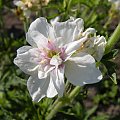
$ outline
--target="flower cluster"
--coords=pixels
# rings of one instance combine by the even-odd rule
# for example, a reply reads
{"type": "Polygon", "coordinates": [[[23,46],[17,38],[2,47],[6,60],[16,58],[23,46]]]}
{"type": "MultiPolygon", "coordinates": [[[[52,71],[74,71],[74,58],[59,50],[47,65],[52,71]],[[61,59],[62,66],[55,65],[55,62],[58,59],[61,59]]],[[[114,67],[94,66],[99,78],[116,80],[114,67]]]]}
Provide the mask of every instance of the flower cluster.
{"type": "Polygon", "coordinates": [[[64,90],[65,77],[74,85],[82,86],[86,84],[90,84],[98,82],[102,79],[102,75],[100,71],[96,66],[96,61],[100,61],[103,55],[106,43],[105,37],[101,36],[96,36],[96,30],[93,28],[88,28],[88,29],[84,31],[84,23],[82,19],[80,18],[74,19],[76,18],[71,18],[68,20],[64,22],[58,22],[56,21],[49,24],[45,18],[41,17],[32,22],[27,33],[26,34],[26,38],[27,42],[32,46],[24,46],[18,49],[17,52],[17,56],[14,60],[14,62],[21,70],[30,75],[29,80],[28,78],[27,85],[28,89],[33,101],[39,101],[46,96],[47,97],[51,98],[57,95],[58,94],[59,96],[63,96],[64,90]]]}
{"type": "Polygon", "coordinates": [[[30,17],[32,11],[36,11],[41,9],[41,7],[47,5],[49,1],[50,0],[14,0],[13,3],[17,6],[19,11],[23,12],[23,15],[28,18],[30,17]]]}

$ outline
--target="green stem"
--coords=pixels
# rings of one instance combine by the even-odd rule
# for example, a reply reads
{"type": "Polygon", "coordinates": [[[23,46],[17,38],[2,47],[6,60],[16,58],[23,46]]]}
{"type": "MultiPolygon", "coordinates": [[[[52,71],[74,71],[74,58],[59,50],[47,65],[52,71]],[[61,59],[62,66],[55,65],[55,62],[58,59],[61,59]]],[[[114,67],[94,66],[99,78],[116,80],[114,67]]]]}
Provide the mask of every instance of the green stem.
{"type": "MultiPolygon", "coordinates": [[[[60,109],[66,104],[67,104],[64,100],[63,102],[61,98],[61,100],[59,99],[56,104],[56,106],[54,106],[54,107],[51,111],[46,118],[46,120],[51,120],[53,117],[58,111],[60,109]]],[[[81,88],[80,86],[76,86],[73,90],[69,95],[68,98],[70,102],[71,100],[72,99],[76,97],[76,96],[79,92],[81,88]]]]}
{"type": "Polygon", "coordinates": [[[109,53],[110,51],[118,41],[120,38],[120,22],[112,35],[108,41],[106,46],[105,53],[109,53]]]}
{"type": "MultiPolygon", "coordinates": [[[[24,22],[23,20],[24,30],[25,34],[25,36],[27,32],[29,27],[29,19],[27,18],[26,17],[24,22]]],[[[28,44],[27,43],[25,39],[24,41],[24,45],[28,44]]]]}
{"type": "Polygon", "coordinates": [[[24,31],[26,34],[27,31],[26,24],[25,20],[23,23],[24,27],[24,31]]]}
{"type": "Polygon", "coordinates": [[[58,101],[58,103],[56,105],[50,112],[46,118],[46,120],[51,120],[53,117],[57,112],[64,104],[62,101],[58,101]]]}
{"type": "Polygon", "coordinates": [[[104,26],[102,27],[105,29],[107,29],[108,25],[111,23],[112,17],[109,17],[104,26]]]}
{"type": "Polygon", "coordinates": [[[80,86],[76,86],[73,90],[68,97],[69,99],[73,99],[75,96],[76,98],[76,96],[79,92],[81,88],[80,86]]]}
{"type": "Polygon", "coordinates": [[[29,25],[29,19],[27,18],[26,17],[24,23],[23,21],[24,26],[24,30],[26,34],[27,33],[29,25]]]}
{"type": "Polygon", "coordinates": [[[69,10],[71,5],[72,0],[69,0],[68,7],[67,5],[67,10],[69,10]]]}

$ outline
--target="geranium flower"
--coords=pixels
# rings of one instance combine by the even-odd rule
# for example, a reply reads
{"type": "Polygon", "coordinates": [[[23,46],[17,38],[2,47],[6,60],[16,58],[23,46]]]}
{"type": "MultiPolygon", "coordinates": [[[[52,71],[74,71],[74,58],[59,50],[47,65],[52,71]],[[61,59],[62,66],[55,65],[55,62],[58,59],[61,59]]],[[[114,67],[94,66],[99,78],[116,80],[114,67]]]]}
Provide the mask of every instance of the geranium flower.
{"type": "MultiPolygon", "coordinates": [[[[95,60],[94,57],[89,54],[87,50],[88,46],[86,48],[86,42],[90,40],[90,36],[89,36],[92,31],[87,32],[83,32],[83,20],[80,18],[75,19],[71,18],[65,22],[56,22],[52,25],[49,24],[45,18],[41,17],[32,22],[26,35],[26,38],[27,42],[32,46],[24,46],[18,49],[17,52],[17,56],[14,60],[14,62],[21,70],[30,75],[29,80],[28,78],[27,85],[28,89],[33,101],[40,101],[43,97],[48,96],[46,97],[51,98],[58,94],[59,96],[63,96],[64,90],[64,79],[65,77],[74,85],[82,86],[86,84],[90,84],[98,82],[102,79],[102,75],[100,71],[96,66],[95,60]]],[[[99,36],[98,39],[100,39],[99,36]]]]}

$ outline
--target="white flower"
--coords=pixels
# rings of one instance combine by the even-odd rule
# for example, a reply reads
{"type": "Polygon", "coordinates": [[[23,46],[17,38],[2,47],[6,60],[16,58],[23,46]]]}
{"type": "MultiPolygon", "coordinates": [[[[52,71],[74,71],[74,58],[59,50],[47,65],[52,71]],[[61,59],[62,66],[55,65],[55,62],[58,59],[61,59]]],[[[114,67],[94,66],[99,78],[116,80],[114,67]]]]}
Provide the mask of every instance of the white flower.
{"type": "Polygon", "coordinates": [[[44,6],[48,4],[49,0],[41,0],[43,1],[39,0],[15,0],[13,1],[14,5],[15,5],[20,8],[23,12],[23,15],[28,18],[30,17],[32,11],[37,11],[42,7],[40,6],[44,6]]]}
{"type": "Polygon", "coordinates": [[[29,7],[33,5],[29,3],[31,2],[26,3],[28,2],[21,1],[19,0],[15,0],[13,1],[14,5],[15,5],[20,8],[23,12],[23,15],[27,17],[28,19],[30,17],[31,11],[28,7],[29,5],[29,7]],[[27,6],[27,4],[28,4],[28,5],[27,6]]]}
{"type": "MultiPolygon", "coordinates": [[[[54,22],[54,25],[52,26],[48,23],[46,19],[41,17],[32,22],[26,35],[26,39],[27,41],[31,46],[24,46],[18,49],[17,52],[17,56],[14,60],[14,62],[21,70],[30,75],[29,80],[28,78],[27,85],[28,89],[33,101],[40,101],[43,97],[47,96],[47,97],[51,98],[58,94],[59,96],[63,96],[64,88],[64,75],[73,85],[77,85],[82,86],[86,84],[90,84],[98,82],[102,79],[102,75],[100,71],[96,66],[94,57],[92,57],[88,52],[87,54],[87,50],[83,51],[84,46],[86,39],[88,42],[88,36],[87,31],[84,36],[85,37],[79,37],[81,32],[83,35],[83,20],[80,18],[75,19],[71,18],[65,22],[54,22]],[[80,51],[81,47],[83,49],[80,51]],[[78,38],[80,39],[75,39],[78,38]]],[[[100,39],[99,36],[98,39],[100,39]]]]}

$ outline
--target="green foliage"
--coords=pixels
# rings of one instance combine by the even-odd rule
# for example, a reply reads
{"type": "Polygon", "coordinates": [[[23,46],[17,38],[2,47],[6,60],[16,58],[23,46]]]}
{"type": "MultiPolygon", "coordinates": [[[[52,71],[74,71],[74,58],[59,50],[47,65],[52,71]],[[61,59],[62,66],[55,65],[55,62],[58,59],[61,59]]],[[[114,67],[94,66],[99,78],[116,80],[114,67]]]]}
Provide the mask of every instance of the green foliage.
{"type": "Polygon", "coordinates": [[[0,10],[2,7],[2,0],[0,0],[0,10]]]}

